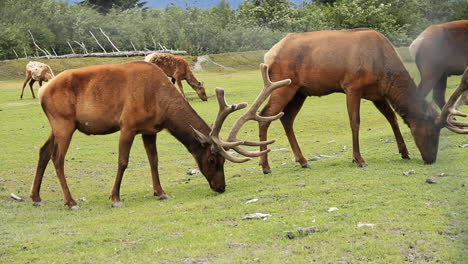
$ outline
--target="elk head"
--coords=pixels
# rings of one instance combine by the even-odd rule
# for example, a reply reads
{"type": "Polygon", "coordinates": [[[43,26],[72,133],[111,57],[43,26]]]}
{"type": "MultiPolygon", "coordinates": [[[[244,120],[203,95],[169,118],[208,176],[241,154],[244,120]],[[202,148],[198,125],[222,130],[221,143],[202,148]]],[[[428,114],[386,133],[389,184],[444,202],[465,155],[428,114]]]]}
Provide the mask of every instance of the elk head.
{"type": "Polygon", "coordinates": [[[195,87],[194,87],[197,94],[202,101],[207,101],[207,97],[206,92],[204,86],[204,82],[198,82],[195,87]]]}
{"type": "Polygon", "coordinates": [[[268,69],[265,64],[261,64],[260,66],[265,86],[252,105],[236,122],[231,131],[227,141],[222,140],[219,135],[222,126],[227,116],[231,113],[246,107],[247,103],[228,105],[224,96],[224,89],[216,87],[216,96],[219,106],[219,111],[208,137],[193,127],[192,128],[198,141],[205,146],[210,146],[205,152],[195,157],[201,171],[205,176],[209,183],[212,190],[221,193],[225,191],[224,171],[223,166],[226,159],[232,162],[239,163],[249,161],[251,157],[257,157],[270,150],[270,149],[260,152],[252,152],[240,148],[241,145],[252,146],[264,146],[274,143],[276,140],[264,141],[253,141],[239,140],[235,137],[243,125],[250,120],[263,121],[267,120],[272,121],[280,118],[283,113],[270,117],[264,117],[260,116],[256,113],[261,104],[267,99],[271,92],[280,87],[291,84],[291,80],[287,79],[272,83],[268,75],[268,69]],[[227,151],[231,149],[246,157],[242,158],[236,157],[227,151]]]}
{"type": "Polygon", "coordinates": [[[468,127],[468,122],[459,121],[454,118],[454,116],[458,116],[467,117],[468,115],[459,111],[458,108],[467,103],[466,99],[468,96],[468,67],[462,77],[461,83],[444,106],[440,115],[438,115],[435,109],[432,105],[427,105],[425,116],[427,117],[416,121],[415,126],[411,128],[416,144],[421,154],[423,159],[426,164],[431,164],[436,161],[440,131],[444,127],[454,132],[462,134],[468,134],[468,130],[463,127],[468,127]],[[457,105],[457,101],[460,101],[457,105]]]}

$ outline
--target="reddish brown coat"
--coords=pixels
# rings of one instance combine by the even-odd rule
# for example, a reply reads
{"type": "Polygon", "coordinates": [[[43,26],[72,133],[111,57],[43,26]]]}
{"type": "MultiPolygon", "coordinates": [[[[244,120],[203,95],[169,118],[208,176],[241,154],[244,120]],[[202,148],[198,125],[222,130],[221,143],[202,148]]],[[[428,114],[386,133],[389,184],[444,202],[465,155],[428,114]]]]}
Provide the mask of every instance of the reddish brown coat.
{"type": "Polygon", "coordinates": [[[442,24],[429,26],[414,40],[410,46],[410,50],[411,54],[414,58],[421,75],[421,80],[419,84],[419,89],[425,97],[432,89],[434,100],[441,109],[445,104],[445,92],[447,84],[447,78],[452,75],[461,75],[468,65],[468,20],[461,20],[442,24]]]}
{"type": "MultiPolygon", "coordinates": [[[[353,159],[360,166],[366,166],[359,149],[360,100],[363,98],[373,101],[375,105],[391,124],[402,158],[409,158],[407,149],[400,132],[395,114],[392,109],[399,113],[410,128],[417,145],[425,162],[430,164],[436,160],[440,128],[436,123],[438,115],[432,107],[422,98],[418,96],[416,86],[391,43],[382,34],[366,29],[356,29],[339,31],[322,31],[306,33],[289,34],[269,50],[265,55],[265,62],[269,67],[269,73],[273,81],[288,78],[292,80],[291,85],[277,89],[272,94],[268,103],[260,113],[264,116],[269,116],[284,111],[284,115],[281,120],[287,136],[297,161],[304,167],[310,167],[302,154],[294,134],[293,123],[307,96],[322,96],[337,92],[346,94],[346,99],[352,132],[353,144],[353,159]]],[[[265,122],[260,125],[260,140],[266,140],[269,123],[265,122]]],[[[261,164],[265,173],[271,172],[266,154],[261,158],[261,164]]]]}
{"type": "Polygon", "coordinates": [[[193,74],[187,61],[180,57],[167,53],[154,53],[146,56],[145,61],[152,63],[160,67],[168,77],[171,77],[173,84],[177,83],[181,93],[185,96],[182,84],[182,80],[186,80],[189,84],[197,93],[197,94],[201,100],[206,101],[207,97],[203,83],[198,81],[193,74]]]}

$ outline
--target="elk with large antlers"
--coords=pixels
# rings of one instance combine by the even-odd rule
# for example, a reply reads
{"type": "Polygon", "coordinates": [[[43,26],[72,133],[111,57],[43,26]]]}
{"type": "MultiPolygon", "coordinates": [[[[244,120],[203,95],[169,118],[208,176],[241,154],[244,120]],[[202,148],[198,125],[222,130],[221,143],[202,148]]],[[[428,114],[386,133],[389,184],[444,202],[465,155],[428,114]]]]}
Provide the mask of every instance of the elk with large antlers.
{"type": "Polygon", "coordinates": [[[23,84],[22,91],[20,97],[21,100],[23,97],[24,90],[27,83],[29,80],[29,84],[33,99],[35,96],[33,89],[33,85],[35,81],[39,81],[39,86],[41,87],[43,81],[47,82],[53,78],[54,74],[52,70],[49,65],[40,62],[34,61],[30,61],[26,66],[26,71],[25,80],[23,84]]]}
{"type": "MultiPolygon", "coordinates": [[[[71,208],[79,208],[68,188],[64,173],[64,159],[74,131],[78,130],[86,134],[102,135],[120,131],[118,169],[111,195],[113,207],[123,206],[120,199],[120,186],[124,172],[128,165],[130,148],[136,135],[141,134],[150,165],[153,183],[154,195],[162,199],[168,198],[160,185],[158,169],[158,159],[156,145],[156,134],[165,128],[183,144],[195,159],[201,171],[206,178],[212,190],[222,194],[225,190],[224,163],[226,159],[235,162],[242,162],[248,160],[231,156],[225,149],[236,148],[246,143],[242,141],[223,141],[218,137],[223,121],[229,113],[244,108],[247,104],[227,105],[224,99],[223,89],[217,88],[217,98],[220,105],[220,111],[212,129],[206,123],[195,111],[175,88],[158,66],[144,62],[133,62],[124,64],[92,66],[78,69],[64,71],[41,89],[39,95],[41,104],[52,128],[52,133],[41,148],[36,173],[31,192],[31,197],[34,205],[40,205],[41,201],[39,193],[44,172],[51,157],[64,195],[65,204],[71,208]]],[[[274,89],[289,82],[284,81],[265,87],[269,94],[274,89]]],[[[245,156],[256,157],[257,153],[243,152],[245,156]]],[[[255,144],[263,146],[272,142],[258,142],[255,144]]],[[[255,102],[253,107],[257,107],[262,102],[255,102]]],[[[249,113],[257,110],[250,108],[249,113]]],[[[250,117],[242,117],[244,121],[250,117]]],[[[233,128],[239,130],[240,126],[233,128]]]]}
{"type": "Polygon", "coordinates": [[[445,93],[447,85],[447,78],[452,75],[461,75],[468,66],[468,20],[460,20],[442,24],[429,26],[413,41],[409,48],[410,52],[413,57],[420,72],[421,78],[418,88],[425,97],[432,89],[434,102],[442,109],[445,104],[445,93]]]}
{"type": "MultiPolygon", "coordinates": [[[[360,99],[371,100],[377,108],[385,117],[392,127],[402,158],[409,159],[409,155],[392,108],[399,114],[410,128],[417,146],[425,163],[434,163],[437,157],[440,129],[447,125],[445,118],[441,118],[432,106],[419,94],[416,86],[393,46],[382,34],[368,29],[356,29],[337,31],[320,31],[307,33],[289,34],[269,50],[265,55],[264,59],[269,68],[269,74],[272,80],[290,78],[292,83],[276,90],[272,93],[268,102],[261,112],[261,116],[271,116],[284,111],[281,121],[296,159],[302,167],[310,167],[300,150],[293,129],[293,123],[307,96],[322,96],[337,92],[345,93],[352,134],[353,150],[353,158],[359,167],[367,166],[359,151],[360,99]]],[[[269,122],[260,122],[260,140],[266,141],[269,122]]],[[[265,153],[259,161],[264,173],[272,173],[265,153]]],[[[459,90],[466,89],[466,83],[459,90]]],[[[443,111],[442,117],[446,115],[447,111],[443,111]]]]}
{"type": "Polygon", "coordinates": [[[199,98],[203,101],[207,101],[207,97],[204,86],[203,82],[198,81],[193,74],[187,61],[181,57],[176,56],[169,53],[153,53],[146,56],[144,60],[148,62],[152,63],[160,67],[168,77],[170,77],[173,84],[177,83],[180,91],[185,98],[185,95],[182,84],[182,80],[186,80],[189,85],[195,90],[199,98]]]}

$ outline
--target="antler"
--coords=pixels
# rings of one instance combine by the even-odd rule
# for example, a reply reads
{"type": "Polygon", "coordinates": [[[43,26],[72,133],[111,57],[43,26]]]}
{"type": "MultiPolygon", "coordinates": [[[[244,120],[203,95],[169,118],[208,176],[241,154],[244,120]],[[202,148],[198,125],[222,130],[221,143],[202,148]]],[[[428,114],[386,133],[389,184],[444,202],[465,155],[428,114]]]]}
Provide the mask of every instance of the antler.
{"type": "Polygon", "coordinates": [[[454,132],[464,134],[468,134],[468,130],[460,127],[468,127],[468,122],[459,121],[455,120],[454,116],[458,116],[467,117],[468,115],[457,110],[461,106],[468,103],[468,66],[465,70],[460,84],[444,106],[442,110],[441,115],[439,121],[441,125],[454,132]],[[460,96],[461,97],[458,103],[456,103],[460,96]]]}
{"type": "MultiPolygon", "coordinates": [[[[270,122],[278,119],[282,117],[284,113],[282,112],[274,116],[266,117],[258,116],[257,111],[260,106],[268,97],[274,90],[280,87],[288,85],[291,83],[291,79],[287,79],[275,82],[271,82],[268,72],[268,65],[261,63],[260,68],[264,84],[264,87],[250,108],[237,120],[230,133],[228,140],[232,142],[238,141],[237,134],[242,126],[249,120],[255,120],[259,122],[270,122]]],[[[252,152],[242,149],[239,145],[231,148],[235,150],[235,151],[245,156],[252,157],[258,157],[271,150],[267,149],[259,152],[252,152]]],[[[270,140],[268,141],[246,141],[241,145],[252,146],[263,146],[274,143],[276,140],[270,140]]]]}
{"type": "Polygon", "coordinates": [[[249,157],[257,157],[271,150],[268,149],[260,152],[251,152],[240,148],[240,145],[255,146],[261,146],[273,143],[275,140],[255,142],[257,141],[250,141],[238,140],[236,137],[241,127],[249,120],[255,120],[261,122],[271,122],[283,116],[282,112],[274,116],[268,117],[259,116],[256,112],[260,106],[267,98],[273,90],[291,83],[290,79],[283,80],[272,83],[268,75],[268,69],[267,65],[262,63],[260,66],[264,83],[264,88],[252,105],[235,123],[230,133],[228,140],[224,141],[219,138],[219,133],[226,117],[233,112],[244,108],[248,105],[245,103],[230,105],[227,104],[224,97],[224,90],[221,88],[216,88],[216,93],[219,106],[219,112],[215,122],[210,133],[210,137],[213,143],[214,150],[219,152],[225,158],[233,162],[240,163],[250,160],[250,158],[238,158],[231,155],[225,150],[232,149],[242,155],[249,157]]]}

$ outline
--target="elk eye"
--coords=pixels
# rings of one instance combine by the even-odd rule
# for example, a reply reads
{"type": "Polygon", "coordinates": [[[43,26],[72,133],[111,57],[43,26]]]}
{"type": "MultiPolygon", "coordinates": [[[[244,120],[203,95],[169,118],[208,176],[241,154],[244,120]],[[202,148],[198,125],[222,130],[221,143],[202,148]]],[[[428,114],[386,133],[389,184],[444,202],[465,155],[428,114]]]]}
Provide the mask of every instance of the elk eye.
{"type": "Polygon", "coordinates": [[[208,159],[209,163],[214,164],[215,163],[215,159],[212,157],[211,157],[208,159]]]}

